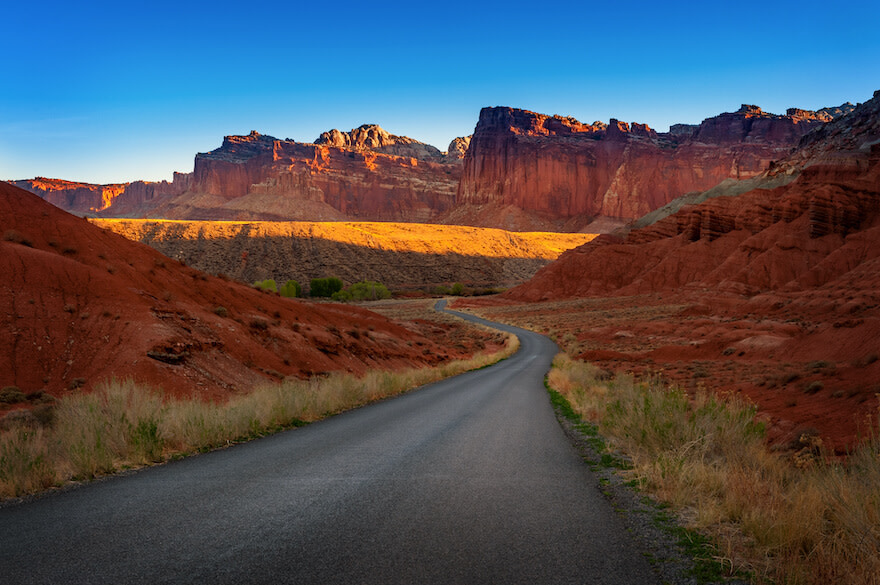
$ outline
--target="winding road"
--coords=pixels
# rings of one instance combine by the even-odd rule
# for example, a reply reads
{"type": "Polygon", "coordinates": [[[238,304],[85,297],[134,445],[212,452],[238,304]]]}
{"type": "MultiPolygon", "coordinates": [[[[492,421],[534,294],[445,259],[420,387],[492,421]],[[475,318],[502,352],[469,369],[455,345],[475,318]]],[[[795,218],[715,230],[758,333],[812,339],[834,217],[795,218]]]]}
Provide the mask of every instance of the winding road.
{"type": "Polygon", "coordinates": [[[277,435],[0,508],[0,584],[185,583],[227,584],[302,583],[388,584],[399,583],[528,583],[651,584],[658,580],[598,488],[594,477],[573,449],[555,419],[542,382],[557,347],[549,340],[531,332],[496,324],[519,335],[522,346],[516,355],[494,366],[435,383],[408,394],[277,435]]]}

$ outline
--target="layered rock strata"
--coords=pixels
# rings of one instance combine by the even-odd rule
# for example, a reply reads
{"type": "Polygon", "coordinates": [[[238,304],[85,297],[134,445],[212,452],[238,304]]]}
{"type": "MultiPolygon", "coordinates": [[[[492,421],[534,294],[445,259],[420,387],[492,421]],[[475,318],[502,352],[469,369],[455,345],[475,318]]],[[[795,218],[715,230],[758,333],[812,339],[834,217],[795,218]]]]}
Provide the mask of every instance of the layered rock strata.
{"type": "Polygon", "coordinates": [[[580,218],[582,224],[598,217],[637,218],[689,192],[706,190],[726,179],[742,179],[755,176],[768,169],[771,163],[786,156],[804,135],[831,119],[832,113],[794,110],[783,116],[765,113],[757,106],[744,105],[740,110],[704,120],[700,125],[674,125],[669,133],[657,133],[645,124],[627,123],[614,119],[607,125],[599,123],[583,124],[570,117],[549,116],[507,107],[483,108],[466,157],[456,200],[459,205],[511,205],[528,212],[556,219],[580,218]]]}

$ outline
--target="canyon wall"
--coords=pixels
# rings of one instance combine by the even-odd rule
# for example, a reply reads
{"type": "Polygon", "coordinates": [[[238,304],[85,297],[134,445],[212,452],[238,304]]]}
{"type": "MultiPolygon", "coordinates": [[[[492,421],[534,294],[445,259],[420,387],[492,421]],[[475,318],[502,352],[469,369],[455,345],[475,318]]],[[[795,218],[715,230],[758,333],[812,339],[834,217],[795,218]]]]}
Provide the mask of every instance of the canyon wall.
{"type": "Polygon", "coordinates": [[[676,124],[666,133],[658,133],[646,125],[615,120],[585,124],[571,117],[549,116],[507,107],[483,108],[473,136],[453,139],[445,153],[411,138],[394,135],[371,123],[345,132],[335,129],[322,133],[312,144],[258,134],[225,137],[220,148],[196,155],[193,173],[175,173],[173,182],[90,185],[53,179],[37,179],[15,183],[66,210],[81,215],[215,220],[392,221],[462,224],[519,231],[579,231],[592,222],[591,231],[607,231],[664,205],[685,193],[704,191],[725,180],[755,177],[789,154],[805,134],[852,109],[851,103],[814,112],[792,108],[784,115],[767,114],[756,106],[744,105],[740,110],[704,120],[700,125],[676,124]]]}
{"type": "Polygon", "coordinates": [[[458,205],[480,206],[485,205],[510,206],[555,219],[581,218],[581,223],[600,217],[635,219],[688,192],[706,190],[728,178],[739,179],[752,177],[766,170],[772,162],[787,156],[803,136],[832,118],[832,113],[791,109],[785,116],[766,113],[756,106],[744,105],[740,110],[704,120],[700,125],[675,125],[669,133],[658,133],[642,123],[629,124],[613,119],[606,125],[601,123],[583,124],[572,118],[549,116],[507,107],[484,108],[464,160],[464,168],[456,199],[458,205]]]}

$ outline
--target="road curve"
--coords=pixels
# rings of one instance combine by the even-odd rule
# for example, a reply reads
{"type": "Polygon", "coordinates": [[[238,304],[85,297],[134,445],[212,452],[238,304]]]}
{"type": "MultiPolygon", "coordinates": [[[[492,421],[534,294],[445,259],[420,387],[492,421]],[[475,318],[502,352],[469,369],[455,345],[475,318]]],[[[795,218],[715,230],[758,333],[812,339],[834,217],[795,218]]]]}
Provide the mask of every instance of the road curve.
{"type": "Polygon", "coordinates": [[[529,583],[651,584],[658,581],[596,486],[596,480],[567,441],[554,416],[542,382],[557,347],[545,337],[509,326],[498,327],[518,334],[522,344],[516,355],[494,366],[436,383],[405,395],[274,436],[84,486],[0,509],[0,584],[123,583],[344,583],[348,584],[435,583],[529,583]]]}

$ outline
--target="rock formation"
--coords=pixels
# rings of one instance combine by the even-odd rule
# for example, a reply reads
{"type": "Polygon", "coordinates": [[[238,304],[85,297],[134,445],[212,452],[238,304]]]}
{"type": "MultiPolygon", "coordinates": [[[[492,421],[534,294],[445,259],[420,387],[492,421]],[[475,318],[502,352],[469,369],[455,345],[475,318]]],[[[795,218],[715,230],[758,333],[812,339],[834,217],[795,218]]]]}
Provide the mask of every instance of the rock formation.
{"type": "Polygon", "coordinates": [[[483,108],[473,137],[454,138],[446,153],[411,138],[393,135],[372,123],[345,132],[335,129],[323,133],[312,143],[298,143],[252,132],[245,136],[226,136],[219,149],[196,155],[193,174],[175,174],[173,182],[97,186],[42,179],[17,183],[68,210],[81,215],[183,219],[248,220],[353,220],[451,223],[523,231],[581,231],[592,222],[592,231],[607,231],[660,207],[686,193],[704,191],[725,180],[754,177],[787,155],[805,133],[852,109],[851,103],[814,112],[792,108],[783,116],[765,113],[758,106],[744,105],[737,111],[706,119],[700,125],[674,124],[668,133],[658,133],[645,124],[616,120],[586,124],[570,117],[548,116],[514,108],[483,108]]]}
{"type": "Polygon", "coordinates": [[[411,138],[392,135],[376,124],[365,124],[347,133],[334,129],[323,133],[315,140],[315,144],[332,146],[340,148],[362,151],[369,150],[395,156],[410,157],[423,160],[442,159],[443,155],[436,147],[420,142],[411,138]]]}
{"type": "Polygon", "coordinates": [[[187,190],[190,184],[191,174],[175,173],[173,182],[151,182],[137,181],[130,183],[99,185],[39,177],[31,180],[14,181],[12,184],[38,195],[45,200],[66,211],[80,215],[99,215],[112,211],[113,215],[120,216],[137,213],[141,210],[151,209],[160,198],[179,195],[187,190]]]}
{"type": "Polygon", "coordinates": [[[657,133],[646,125],[612,119],[609,124],[583,124],[572,118],[544,115],[517,109],[500,107],[483,109],[464,162],[463,173],[456,200],[458,206],[509,205],[546,218],[576,221],[575,229],[598,217],[634,219],[688,192],[705,190],[729,178],[741,179],[754,176],[766,170],[772,162],[787,155],[803,135],[820,125],[832,114],[798,110],[784,116],[765,113],[756,106],[744,105],[740,110],[704,120],[699,126],[674,125],[669,133],[657,133]]]}
{"type": "Polygon", "coordinates": [[[405,137],[394,136],[374,125],[366,125],[347,133],[336,130],[324,133],[313,145],[278,139],[253,132],[247,136],[227,136],[219,149],[196,156],[193,180],[188,192],[158,207],[151,216],[182,219],[253,219],[366,220],[431,222],[451,209],[460,173],[460,163],[450,162],[435,148],[405,137]]]}
{"type": "Polygon", "coordinates": [[[447,156],[449,159],[458,160],[463,159],[469,146],[472,136],[465,137],[457,137],[451,141],[447,149],[447,156]]]}

